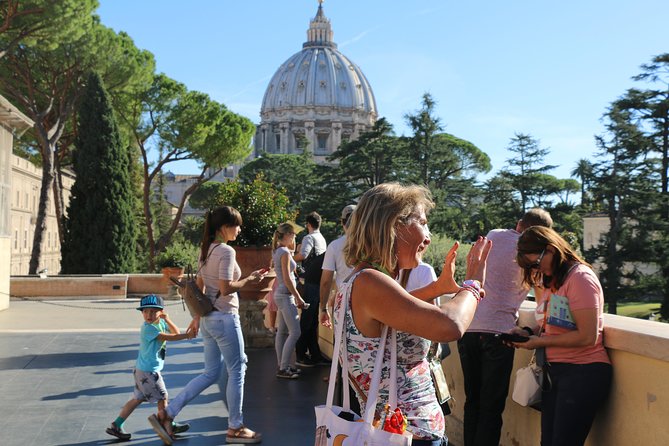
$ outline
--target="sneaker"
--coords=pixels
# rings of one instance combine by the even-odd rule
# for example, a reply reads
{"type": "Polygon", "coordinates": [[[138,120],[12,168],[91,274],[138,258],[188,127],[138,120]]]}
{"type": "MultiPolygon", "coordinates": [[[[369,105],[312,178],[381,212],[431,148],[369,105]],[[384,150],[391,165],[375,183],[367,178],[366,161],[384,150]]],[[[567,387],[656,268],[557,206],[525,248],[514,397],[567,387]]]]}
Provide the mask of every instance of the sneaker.
{"type": "Polygon", "coordinates": [[[182,423],[172,422],[172,428],[173,434],[178,434],[183,433],[189,430],[190,428],[190,424],[188,423],[182,423]]]}
{"type": "Polygon", "coordinates": [[[301,374],[302,373],[302,369],[290,366],[287,368],[292,372],[297,374],[301,374]]]}
{"type": "Polygon", "coordinates": [[[127,433],[122,428],[117,426],[114,421],[112,422],[109,428],[106,429],[106,433],[115,437],[123,441],[129,441],[131,438],[131,434],[127,433]]]}
{"type": "Polygon", "coordinates": [[[315,367],[317,365],[316,362],[313,361],[309,359],[299,359],[297,360],[296,361],[296,365],[307,368],[315,367]]]}
{"type": "Polygon", "coordinates": [[[285,369],[287,370],[279,370],[276,375],[278,378],[293,379],[297,379],[299,376],[299,374],[295,373],[291,370],[289,369],[285,369]]]}

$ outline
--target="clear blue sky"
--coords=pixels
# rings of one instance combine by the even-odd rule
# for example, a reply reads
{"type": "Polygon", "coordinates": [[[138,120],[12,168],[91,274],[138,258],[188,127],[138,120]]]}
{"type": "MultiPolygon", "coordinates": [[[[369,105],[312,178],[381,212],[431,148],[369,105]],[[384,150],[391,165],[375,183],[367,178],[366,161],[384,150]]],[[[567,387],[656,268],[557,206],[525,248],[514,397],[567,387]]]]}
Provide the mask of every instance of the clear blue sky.
{"type": "MultiPolygon", "coordinates": [[[[375,93],[379,114],[394,124],[397,135],[410,133],[402,116],[419,108],[421,94],[429,91],[438,102],[437,111],[446,131],[474,143],[492,158],[493,173],[502,168],[510,153],[505,149],[515,132],[529,133],[552,151],[547,161],[560,166],[552,174],[566,179],[579,158],[591,158],[596,151],[593,135],[603,132],[600,119],[609,103],[637,84],[630,79],[652,56],[669,52],[669,0],[568,0],[556,1],[518,0],[507,1],[401,0],[327,0],[323,5],[340,50],[363,70],[375,93]]],[[[257,123],[262,98],[269,79],[284,61],[302,48],[309,22],[317,10],[317,0],[258,1],[200,0],[99,0],[102,23],[118,31],[126,31],[138,46],[154,53],[158,70],[196,90],[201,91],[257,123]]],[[[177,173],[195,173],[195,165],[184,164],[170,168],[177,173]]]]}

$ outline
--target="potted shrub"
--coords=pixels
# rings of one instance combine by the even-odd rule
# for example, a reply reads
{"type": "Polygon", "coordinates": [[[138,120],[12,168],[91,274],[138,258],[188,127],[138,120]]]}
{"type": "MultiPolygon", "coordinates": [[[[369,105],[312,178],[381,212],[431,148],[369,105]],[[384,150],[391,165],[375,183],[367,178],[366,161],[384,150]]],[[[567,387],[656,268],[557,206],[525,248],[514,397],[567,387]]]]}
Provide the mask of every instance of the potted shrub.
{"type": "Polygon", "coordinates": [[[169,276],[181,277],[184,273],[184,269],[189,265],[195,269],[197,265],[198,248],[188,242],[177,240],[172,243],[163,251],[156,256],[156,264],[163,274],[166,285],[170,285],[169,276]]]}

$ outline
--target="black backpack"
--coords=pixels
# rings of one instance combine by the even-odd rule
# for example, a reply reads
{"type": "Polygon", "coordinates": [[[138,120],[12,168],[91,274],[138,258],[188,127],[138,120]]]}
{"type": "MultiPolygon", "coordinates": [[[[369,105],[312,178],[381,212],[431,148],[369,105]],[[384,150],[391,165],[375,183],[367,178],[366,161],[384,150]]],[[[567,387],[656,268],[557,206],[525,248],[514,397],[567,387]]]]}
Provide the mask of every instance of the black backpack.
{"type": "Polygon", "coordinates": [[[316,254],[315,245],[306,258],[302,260],[302,266],[304,270],[304,274],[303,276],[305,283],[316,284],[320,284],[320,281],[322,273],[322,267],[324,259],[325,252],[318,255],[316,254]]]}

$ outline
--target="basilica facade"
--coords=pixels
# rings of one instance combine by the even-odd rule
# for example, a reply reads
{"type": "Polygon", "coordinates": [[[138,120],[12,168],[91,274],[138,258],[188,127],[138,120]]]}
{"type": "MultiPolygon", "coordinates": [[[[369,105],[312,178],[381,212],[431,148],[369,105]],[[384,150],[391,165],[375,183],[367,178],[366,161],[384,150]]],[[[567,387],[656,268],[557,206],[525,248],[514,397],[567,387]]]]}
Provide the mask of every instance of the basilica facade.
{"type": "Polygon", "coordinates": [[[288,58],[278,69],[271,79],[264,95],[260,112],[261,120],[257,128],[254,143],[254,157],[260,156],[264,153],[281,154],[301,153],[306,149],[312,152],[317,162],[322,162],[339,147],[342,142],[357,139],[361,133],[370,130],[378,116],[375,99],[370,85],[360,68],[337,49],[329,19],[324,14],[321,3],[316,15],[311,21],[302,50],[288,58]]]}

